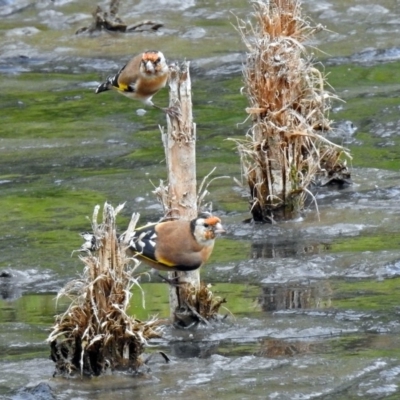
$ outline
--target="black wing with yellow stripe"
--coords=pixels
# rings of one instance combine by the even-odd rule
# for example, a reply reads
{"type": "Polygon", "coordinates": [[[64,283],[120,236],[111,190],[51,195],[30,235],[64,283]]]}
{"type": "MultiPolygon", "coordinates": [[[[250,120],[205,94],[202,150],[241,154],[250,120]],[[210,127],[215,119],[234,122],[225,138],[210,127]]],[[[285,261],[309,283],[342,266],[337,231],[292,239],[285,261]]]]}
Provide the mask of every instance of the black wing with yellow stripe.
{"type": "Polygon", "coordinates": [[[157,261],[155,253],[157,234],[155,230],[155,225],[150,225],[138,229],[134,232],[134,236],[131,240],[129,244],[131,250],[141,255],[142,257],[147,258],[153,261],[157,261]]]}
{"type": "MultiPolygon", "coordinates": [[[[138,258],[146,262],[154,268],[161,270],[174,271],[188,271],[196,269],[200,267],[201,261],[196,254],[191,255],[190,260],[186,257],[182,258],[182,249],[178,242],[176,237],[172,237],[173,246],[165,246],[165,243],[159,243],[157,247],[158,236],[157,231],[164,224],[156,224],[143,227],[135,230],[134,235],[129,244],[130,250],[138,256],[138,258]]],[[[168,236],[164,230],[163,240],[165,240],[168,236]]]]}

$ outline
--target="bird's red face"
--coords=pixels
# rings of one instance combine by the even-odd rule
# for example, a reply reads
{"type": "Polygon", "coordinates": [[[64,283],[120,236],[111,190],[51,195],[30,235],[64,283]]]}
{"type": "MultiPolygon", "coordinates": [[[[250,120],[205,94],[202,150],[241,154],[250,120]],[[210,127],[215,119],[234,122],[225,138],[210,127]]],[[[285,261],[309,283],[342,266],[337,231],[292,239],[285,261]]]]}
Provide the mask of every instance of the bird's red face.
{"type": "Polygon", "coordinates": [[[210,216],[206,218],[199,218],[197,224],[196,224],[198,228],[199,232],[205,241],[212,240],[216,239],[215,238],[217,233],[224,233],[225,231],[221,223],[221,221],[218,217],[212,216],[210,216]]]}
{"type": "Polygon", "coordinates": [[[166,72],[167,67],[164,55],[158,51],[147,52],[143,53],[141,64],[141,68],[142,72],[148,75],[158,74],[166,72]]]}

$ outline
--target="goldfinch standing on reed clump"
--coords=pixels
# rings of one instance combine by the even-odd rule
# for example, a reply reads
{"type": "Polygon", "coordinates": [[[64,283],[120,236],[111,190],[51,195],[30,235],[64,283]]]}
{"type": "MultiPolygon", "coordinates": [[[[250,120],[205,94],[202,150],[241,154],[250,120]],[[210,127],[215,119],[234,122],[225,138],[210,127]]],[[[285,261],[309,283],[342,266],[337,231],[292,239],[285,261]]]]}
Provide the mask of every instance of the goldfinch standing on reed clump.
{"type": "Polygon", "coordinates": [[[166,85],[169,75],[169,69],[164,56],[162,52],[158,51],[147,51],[136,56],[120,69],[116,75],[108,77],[106,81],[98,86],[95,92],[96,94],[113,89],[130,98],[142,101],[145,104],[160,109],[169,115],[175,117],[179,116],[179,112],[176,107],[168,108],[162,108],[156,105],[152,101],[152,97],[161,89],[166,85]]]}
{"type": "Polygon", "coordinates": [[[190,221],[182,220],[167,221],[145,226],[141,228],[136,229],[132,238],[129,243],[129,252],[150,266],[158,270],[169,271],[191,271],[200,268],[209,258],[212,252],[217,234],[225,232],[220,219],[217,217],[207,213],[201,213],[198,217],[190,221]]]}
{"type": "MultiPolygon", "coordinates": [[[[191,271],[198,269],[206,263],[212,252],[217,234],[225,232],[221,222],[220,218],[204,212],[198,215],[198,217],[189,221],[181,219],[150,224],[136,229],[126,238],[126,232],[119,237],[119,241],[127,244],[126,251],[129,256],[133,256],[154,268],[163,271],[180,271],[184,272],[191,271]]],[[[101,239],[90,233],[86,232],[81,234],[85,241],[80,250],[88,252],[97,251],[102,245],[101,239]]],[[[175,282],[160,275],[160,277],[169,283],[175,286],[175,282]]]]}

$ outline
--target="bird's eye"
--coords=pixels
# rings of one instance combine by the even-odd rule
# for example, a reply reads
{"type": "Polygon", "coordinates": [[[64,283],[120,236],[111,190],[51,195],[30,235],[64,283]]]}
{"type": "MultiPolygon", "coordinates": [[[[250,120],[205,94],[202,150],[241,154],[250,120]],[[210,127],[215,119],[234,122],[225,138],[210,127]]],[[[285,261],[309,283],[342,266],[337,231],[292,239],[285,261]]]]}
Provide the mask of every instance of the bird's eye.
{"type": "Polygon", "coordinates": [[[155,64],[157,64],[161,61],[160,57],[155,60],[155,64]]]}
{"type": "Polygon", "coordinates": [[[206,228],[210,227],[209,226],[209,224],[205,223],[204,226],[206,228]]]}

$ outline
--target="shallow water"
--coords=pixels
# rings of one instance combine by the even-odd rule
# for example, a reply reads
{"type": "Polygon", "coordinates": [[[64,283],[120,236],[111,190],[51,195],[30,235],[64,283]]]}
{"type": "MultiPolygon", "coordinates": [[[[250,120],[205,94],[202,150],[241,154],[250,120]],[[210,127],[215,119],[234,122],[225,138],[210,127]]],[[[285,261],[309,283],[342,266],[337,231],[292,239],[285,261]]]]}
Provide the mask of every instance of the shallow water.
{"type": "MultiPolygon", "coordinates": [[[[246,130],[245,117],[246,99],[239,94],[244,47],[232,25],[236,15],[246,20],[250,11],[247,1],[204,2],[188,1],[158,1],[122,2],[120,13],[128,23],[154,18],[153,3],[161,13],[156,17],[166,25],[157,33],[73,36],[78,27],[89,24],[94,3],[63,0],[50,1],[0,0],[0,104],[3,124],[0,129],[0,397],[24,400],[40,381],[44,384],[33,393],[60,399],[123,399],[134,394],[139,398],[207,398],[217,396],[228,399],[359,399],[398,399],[400,379],[399,310],[400,267],[399,230],[400,153],[398,144],[400,79],[398,38],[399,2],[388,1],[304,1],[303,10],[313,19],[332,31],[319,34],[310,44],[323,50],[314,54],[324,61],[330,82],[346,103],[335,103],[331,116],[344,128],[333,140],[344,141],[352,153],[352,186],[317,189],[319,219],[312,201],[301,219],[268,226],[241,223],[248,216],[246,188],[239,188],[231,178],[240,179],[240,163],[233,144],[226,137],[242,137],[246,130]],[[163,339],[152,342],[150,370],[138,376],[116,374],[99,379],[52,379],[54,369],[45,340],[56,314],[66,308],[65,302],[55,306],[55,294],[64,284],[81,272],[82,266],[73,250],[81,247],[79,232],[89,230],[93,206],[109,200],[113,205],[128,201],[118,224],[123,230],[132,211],[140,212],[143,221],[156,220],[163,214],[151,191],[165,175],[158,124],[165,125],[164,117],[152,109],[139,118],[134,103],[111,93],[95,97],[92,92],[97,83],[142,48],[160,48],[172,59],[191,59],[195,118],[198,125],[198,175],[200,180],[216,165],[215,175],[230,175],[211,184],[209,199],[229,230],[217,243],[213,256],[202,272],[202,279],[213,284],[213,292],[228,299],[225,323],[188,332],[166,327],[163,339]],[[167,365],[156,352],[162,350],[173,360],[167,365]]],[[[142,309],[135,293],[131,313],[143,318],[156,314],[168,316],[168,289],[153,276],[144,280],[147,309],[142,309]]],[[[159,104],[167,104],[166,92],[156,95],[159,104]]]]}

